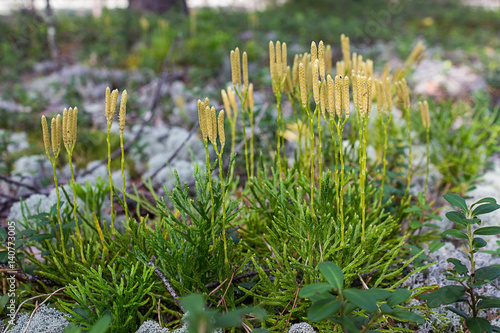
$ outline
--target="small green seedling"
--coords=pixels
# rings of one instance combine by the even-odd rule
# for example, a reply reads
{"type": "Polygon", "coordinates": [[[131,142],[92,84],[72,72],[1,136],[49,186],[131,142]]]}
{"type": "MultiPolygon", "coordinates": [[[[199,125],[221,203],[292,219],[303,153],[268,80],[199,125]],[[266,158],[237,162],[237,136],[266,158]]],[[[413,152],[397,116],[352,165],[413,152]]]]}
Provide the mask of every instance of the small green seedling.
{"type": "Polygon", "coordinates": [[[427,294],[423,294],[419,298],[427,301],[427,305],[432,308],[438,307],[442,304],[450,304],[456,302],[465,302],[470,310],[468,314],[452,306],[446,308],[464,318],[467,327],[471,333],[500,332],[500,327],[492,326],[487,319],[478,317],[479,311],[483,309],[500,308],[500,298],[492,296],[481,296],[476,293],[475,288],[479,287],[492,281],[500,276],[500,265],[491,265],[476,269],[476,264],[473,257],[488,243],[482,238],[476,236],[495,235],[500,234],[500,226],[491,226],[479,228],[472,232],[472,224],[480,225],[481,221],[477,216],[492,212],[500,208],[494,198],[483,198],[468,207],[464,199],[458,195],[450,193],[443,196],[447,201],[459,210],[446,213],[447,218],[462,227],[467,227],[467,233],[454,229],[447,229],[442,235],[466,240],[467,244],[466,249],[470,263],[469,268],[458,259],[452,257],[446,260],[455,266],[444,273],[447,280],[455,281],[460,285],[448,285],[427,294]]]}
{"type": "Polygon", "coordinates": [[[308,319],[313,322],[317,322],[326,319],[328,319],[342,327],[343,332],[355,333],[358,332],[379,332],[371,329],[384,316],[393,318],[397,320],[412,321],[419,323],[425,323],[424,318],[417,314],[408,311],[404,311],[401,304],[411,297],[411,292],[406,289],[399,289],[394,291],[377,288],[360,290],[353,288],[344,289],[344,275],[340,267],[336,264],[329,261],[319,263],[318,267],[322,275],[326,279],[327,283],[315,283],[301,288],[299,292],[299,297],[308,298],[313,301],[308,313],[308,319]],[[333,293],[329,292],[333,289],[333,293]]]}

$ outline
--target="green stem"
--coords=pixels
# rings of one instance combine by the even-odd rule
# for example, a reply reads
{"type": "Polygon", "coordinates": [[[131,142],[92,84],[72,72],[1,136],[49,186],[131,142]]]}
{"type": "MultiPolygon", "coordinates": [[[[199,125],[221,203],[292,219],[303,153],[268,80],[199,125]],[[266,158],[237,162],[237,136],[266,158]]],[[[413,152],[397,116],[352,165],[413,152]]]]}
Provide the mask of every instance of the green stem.
{"type": "Polygon", "coordinates": [[[277,160],[279,173],[281,178],[282,167],[281,162],[281,138],[283,134],[282,132],[281,134],[281,119],[282,115],[281,104],[281,91],[280,87],[276,87],[276,91],[275,95],[276,97],[277,111],[277,160]]]}
{"type": "Polygon", "coordinates": [[[128,208],[126,200],[126,185],[124,169],[124,162],[125,160],[124,155],[123,134],[120,134],[120,138],[121,156],[121,168],[123,187],[122,185],[123,199],[124,207],[126,219],[127,228],[128,228],[129,222],[128,208]]]}
{"type": "Polygon", "coordinates": [[[114,219],[113,198],[113,185],[111,169],[111,154],[110,137],[110,133],[112,122],[113,121],[108,121],[107,126],[107,137],[108,159],[108,172],[109,176],[110,196],[110,215],[111,222],[110,224],[111,232],[113,235],[115,230],[114,227],[114,219]]]}
{"type": "Polygon", "coordinates": [[[405,108],[404,112],[406,112],[406,117],[408,129],[408,135],[409,155],[408,165],[407,180],[407,185],[404,197],[408,197],[411,180],[411,176],[412,158],[412,147],[411,128],[410,115],[410,111],[409,107],[405,108]]]}
{"type": "Polygon", "coordinates": [[[430,161],[429,148],[430,129],[428,126],[426,129],[426,174],[424,186],[424,196],[426,195],[427,191],[428,184],[429,168],[430,161]]]}
{"type": "Polygon", "coordinates": [[[226,274],[228,271],[229,265],[227,253],[226,230],[226,216],[225,193],[225,185],[224,181],[223,172],[222,155],[223,147],[221,147],[220,153],[217,153],[219,161],[219,178],[221,183],[222,189],[222,213],[223,217],[222,224],[222,233],[224,252],[224,258],[225,262],[226,274]]]}
{"type": "Polygon", "coordinates": [[[361,203],[362,225],[362,234],[361,239],[364,243],[365,237],[365,230],[366,214],[365,191],[366,169],[366,154],[367,144],[366,140],[368,133],[368,116],[362,117],[362,124],[359,126],[362,126],[362,142],[360,142],[361,147],[360,154],[361,154],[360,159],[361,163],[360,164],[360,195],[361,203]]]}
{"type": "Polygon", "coordinates": [[[343,147],[343,128],[347,118],[345,118],[343,122],[339,117],[337,125],[336,126],[338,135],[339,146],[340,160],[341,171],[340,178],[340,185],[338,190],[339,200],[339,207],[341,222],[341,245],[344,245],[345,235],[344,217],[343,204],[343,195],[345,172],[344,164],[343,147]]]}
{"type": "Polygon", "coordinates": [[[337,219],[340,215],[340,208],[339,201],[340,203],[339,194],[339,178],[338,171],[339,173],[338,166],[337,144],[335,134],[333,129],[334,123],[337,128],[337,124],[334,121],[334,117],[331,116],[329,126],[331,133],[334,146],[335,163],[334,176],[335,189],[336,203],[337,203],[336,207],[337,219]]]}
{"type": "Polygon", "coordinates": [[[212,239],[212,243],[215,248],[215,229],[214,222],[215,218],[214,203],[214,198],[212,185],[211,170],[211,166],[209,157],[208,142],[204,141],[205,148],[206,152],[206,170],[207,174],[208,182],[211,198],[211,206],[212,210],[211,215],[212,239]]]}
{"type": "Polygon", "coordinates": [[[72,161],[72,151],[68,151],[69,166],[70,166],[71,175],[74,199],[73,210],[74,217],[75,221],[75,225],[77,233],[77,237],[79,242],[82,260],[84,263],[86,262],[83,251],[83,243],[81,234],[78,223],[77,210],[77,203],[76,184],[74,175],[74,171],[72,161]]]}
{"type": "Polygon", "coordinates": [[[314,140],[315,142],[314,133],[314,120],[316,113],[317,111],[318,113],[318,108],[316,107],[312,115],[308,112],[309,118],[310,126],[310,139],[311,143],[310,160],[310,194],[311,212],[312,216],[315,216],[314,205],[314,190],[315,186],[314,175],[314,155],[315,157],[314,151],[315,147],[314,140]]]}
{"type": "Polygon", "coordinates": [[[254,132],[253,109],[249,109],[249,118],[251,131],[250,144],[250,175],[252,179],[254,176],[254,132]]]}
{"type": "MultiPolygon", "coordinates": [[[[246,105],[247,93],[245,93],[244,99],[241,93],[241,88],[239,84],[238,83],[238,87],[235,87],[235,91],[241,103],[242,107],[242,125],[244,138],[245,156],[245,161],[246,167],[247,177],[249,180],[251,175],[249,170],[248,151],[248,143],[245,126],[245,119],[246,105]]],[[[253,135],[252,132],[251,135],[253,135]]]]}
{"type": "Polygon", "coordinates": [[[319,188],[318,194],[319,200],[321,200],[321,196],[322,170],[322,152],[321,131],[321,112],[318,112],[318,163],[318,190],[319,188]]]}
{"type": "Polygon", "coordinates": [[[49,155],[49,159],[52,165],[53,170],[54,182],[56,191],[57,201],[57,218],[59,226],[60,232],[60,238],[61,246],[65,264],[68,264],[67,256],[66,253],[64,237],[64,233],[62,227],[62,223],[60,215],[60,195],[59,191],[57,178],[56,169],[57,158],[54,158],[54,161],[49,155]]]}
{"type": "Polygon", "coordinates": [[[379,207],[383,206],[382,205],[383,196],[384,192],[384,186],[386,177],[387,167],[387,160],[386,155],[387,151],[388,139],[388,127],[390,120],[391,122],[392,115],[392,113],[385,123],[382,118],[381,120],[384,128],[384,137],[383,158],[383,167],[381,184],[380,193],[379,207]]]}

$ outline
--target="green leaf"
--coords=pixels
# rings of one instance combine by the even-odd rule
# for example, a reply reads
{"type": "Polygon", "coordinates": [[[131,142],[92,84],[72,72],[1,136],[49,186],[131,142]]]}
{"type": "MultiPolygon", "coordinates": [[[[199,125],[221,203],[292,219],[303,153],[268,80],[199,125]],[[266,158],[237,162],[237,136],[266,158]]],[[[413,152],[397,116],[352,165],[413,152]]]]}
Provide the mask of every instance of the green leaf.
{"type": "Polygon", "coordinates": [[[415,313],[406,311],[399,311],[397,312],[391,313],[390,316],[396,319],[401,320],[406,320],[416,322],[421,324],[425,323],[425,319],[421,316],[415,313]]]}
{"type": "Polygon", "coordinates": [[[181,298],[181,304],[184,306],[185,310],[190,312],[190,313],[194,315],[203,312],[205,304],[205,301],[203,296],[199,294],[191,294],[181,298]]]}
{"type": "Polygon", "coordinates": [[[269,333],[269,331],[265,329],[259,328],[258,329],[254,329],[253,328],[252,333],[269,333]]]}
{"type": "Polygon", "coordinates": [[[489,213],[494,211],[500,208],[500,205],[496,204],[483,204],[477,207],[473,210],[472,215],[475,216],[489,213]]]}
{"type": "Polygon", "coordinates": [[[370,294],[373,297],[378,301],[379,300],[385,299],[391,296],[392,294],[390,291],[379,288],[374,288],[366,290],[366,293],[370,294]]]}
{"type": "Polygon", "coordinates": [[[426,300],[427,304],[430,308],[434,308],[439,306],[442,304],[449,304],[455,302],[461,298],[465,293],[465,288],[461,286],[452,285],[448,285],[438,289],[430,293],[421,294],[418,298],[422,300],[426,300]]]}
{"type": "Polygon", "coordinates": [[[265,318],[266,314],[264,310],[260,308],[252,307],[247,308],[239,308],[223,314],[218,317],[215,322],[216,326],[226,328],[235,327],[241,325],[243,315],[252,313],[258,320],[262,320],[265,318]]]}
{"type": "Polygon", "coordinates": [[[64,329],[64,333],[79,333],[81,332],[81,328],[75,325],[72,324],[67,326],[64,329]]]}
{"type": "Polygon", "coordinates": [[[474,231],[473,235],[495,235],[500,234],[500,227],[494,226],[489,226],[491,227],[486,227],[480,228],[474,231]]]}
{"type": "Polygon", "coordinates": [[[5,243],[5,240],[6,242],[8,236],[8,232],[7,232],[6,228],[2,227],[0,227],[0,243],[5,243]]]}
{"type": "Polygon", "coordinates": [[[368,312],[373,312],[377,311],[377,302],[375,298],[368,293],[364,292],[367,290],[361,290],[351,288],[343,290],[343,294],[347,300],[354,304],[358,307],[368,312]]]}
{"type": "Polygon", "coordinates": [[[342,303],[340,300],[334,299],[324,299],[314,303],[309,309],[308,315],[308,319],[313,322],[316,322],[324,319],[335,313],[339,310],[342,303]]]}
{"type": "Polygon", "coordinates": [[[467,327],[471,333],[483,333],[485,332],[492,333],[492,329],[491,325],[488,320],[484,318],[474,317],[468,317],[470,318],[466,318],[465,322],[467,327]]]}
{"type": "Polygon", "coordinates": [[[344,280],[344,276],[341,268],[336,264],[330,261],[326,261],[319,264],[318,266],[321,273],[324,277],[334,288],[338,290],[343,288],[344,280]]]}
{"type": "Polygon", "coordinates": [[[481,248],[486,246],[487,244],[487,242],[483,239],[479,237],[475,237],[473,240],[472,245],[475,248],[481,248]]]}
{"type": "Polygon", "coordinates": [[[35,241],[40,242],[49,239],[53,239],[55,236],[52,234],[37,234],[39,235],[35,235],[29,238],[29,241],[35,241]]]}
{"type": "Polygon", "coordinates": [[[451,204],[456,207],[461,209],[462,211],[467,212],[468,210],[467,205],[464,199],[458,195],[453,193],[448,193],[444,195],[444,198],[451,204]]]}
{"type": "Polygon", "coordinates": [[[325,293],[332,289],[334,287],[330,284],[326,283],[314,283],[314,284],[304,286],[304,287],[300,288],[299,293],[299,297],[306,298],[310,298],[311,296],[318,295],[325,293]]]}
{"type": "Polygon", "coordinates": [[[442,235],[443,237],[449,235],[456,238],[467,239],[468,239],[468,236],[463,232],[456,229],[448,229],[444,231],[442,235]]]}
{"type": "Polygon", "coordinates": [[[450,310],[450,311],[455,313],[456,314],[466,319],[467,317],[468,319],[468,315],[462,311],[454,307],[448,306],[450,307],[446,307],[446,309],[450,310]]]}
{"type": "Polygon", "coordinates": [[[380,305],[380,308],[382,312],[387,313],[391,313],[395,311],[395,310],[388,305],[389,304],[384,303],[380,305]]]}
{"type": "Polygon", "coordinates": [[[468,272],[468,268],[464,265],[462,264],[460,260],[454,258],[451,258],[447,259],[447,262],[453,263],[455,265],[454,270],[461,275],[465,274],[468,272]]]}
{"type": "Polygon", "coordinates": [[[495,199],[491,197],[486,197],[476,202],[471,205],[471,208],[479,204],[486,203],[496,204],[497,203],[496,199],[495,199]]]}
{"type": "Polygon", "coordinates": [[[440,241],[441,240],[435,239],[437,240],[432,241],[430,245],[429,246],[429,252],[431,253],[436,251],[441,248],[445,245],[445,243],[440,241]]]}
{"type": "Polygon", "coordinates": [[[487,296],[489,297],[484,297],[479,301],[477,306],[479,310],[480,309],[497,308],[500,308],[500,298],[492,296],[487,296]]]}
{"type": "Polygon", "coordinates": [[[463,226],[467,226],[467,219],[463,214],[463,213],[455,211],[449,211],[451,212],[447,212],[445,215],[450,221],[454,222],[463,226]]]}
{"type": "Polygon", "coordinates": [[[475,278],[479,280],[484,280],[491,281],[495,279],[500,276],[500,265],[492,265],[480,268],[475,271],[475,278]]]}
{"type": "Polygon", "coordinates": [[[396,289],[392,294],[387,300],[387,304],[391,306],[399,305],[400,304],[405,301],[411,296],[411,292],[409,290],[405,289],[396,289]]]}
{"type": "Polygon", "coordinates": [[[105,315],[99,319],[88,333],[106,333],[111,323],[111,319],[112,319],[110,315],[105,315]]]}

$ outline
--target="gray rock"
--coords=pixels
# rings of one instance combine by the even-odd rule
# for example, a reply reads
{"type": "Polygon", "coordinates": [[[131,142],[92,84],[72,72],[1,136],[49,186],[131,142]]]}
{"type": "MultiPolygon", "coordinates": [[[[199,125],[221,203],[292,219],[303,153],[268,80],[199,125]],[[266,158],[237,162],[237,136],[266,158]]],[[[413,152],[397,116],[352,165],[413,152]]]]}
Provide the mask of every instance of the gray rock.
{"type": "Polygon", "coordinates": [[[192,135],[188,141],[189,132],[183,128],[177,127],[172,127],[169,132],[168,138],[165,143],[164,151],[168,154],[168,158],[174,151],[176,151],[180,145],[185,145],[180,150],[175,159],[187,160],[185,161],[191,160],[191,151],[196,159],[202,159],[205,155],[204,146],[196,135],[192,135]]]}
{"type": "Polygon", "coordinates": [[[158,323],[151,320],[146,320],[140,327],[136,332],[137,333],[169,333],[170,331],[166,328],[162,328],[158,323]]]}
{"type": "Polygon", "coordinates": [[[289,330],[288,332],[291,333],[315,333],[315,331],[313,327],[307,323],[303,322],[299,323],[297,323],[292,325],[289,330]]]}
{"type": "Polygon", "coordinates": [[[30,313],[22,313],[17,317],[15,326],[8,330],[9,333],[64,333],[64,328],[70,324],[69,320],[65,318],[63,313],[56,309],[42,305],[34,315],[30,322],[30,313]]]}
{"type": "Polygon", "coordinates": [[[43,155],[27,155],[19,158],[14,164],[12,174],[17,175],[29,175],[33,176],[37,178],[43,177],[47,172],[52,172],[52,166],[47,156],[43,155]]]}
{"type": "MultiPolygon", "coordinates": [[[[21,151],[29,148],[27,137],[27,132],[12,132],[0,129],[0,143],[4,141],[7,143],[6,148],[9,153],[13,153],[21,151]]],[[[2,108],[1,104],[0,108],[2,108]]]]}
{"type": "Polygon", "coordinates": [[[486,88],[486,81],[479,75],[474,72],[470,67],[464,66],[455,66],[449,60],[445,61],[430,59],[424,59],[415,69],[412,80],[415,84],[414,92],[417,94],[424,94],[432,96],[440,96],[444,95],[452,97],[459,97],[465,94],[469,94],[475,91],[486,88]]]}
{"type": "MultiPolygon", "coordinates": [[[[169,190],[172,190],[176,183],[175,175],[174,174],[174,170],[177,170],[181,183],[187,182],[188,183],[194,181],[194,165],[190,162],[179,160],[175,160],[171,165],[164,168],[158,172],[156,176],[152,179],[152,183],[155,188],[161,188],[165,187],[169,190]]],[[[157,155],[150,160],[149,165],[149,170],[145,173],[144,177],[147,179],[159,168],[166,162],[166,157],[159,155],[157,155]]]]}

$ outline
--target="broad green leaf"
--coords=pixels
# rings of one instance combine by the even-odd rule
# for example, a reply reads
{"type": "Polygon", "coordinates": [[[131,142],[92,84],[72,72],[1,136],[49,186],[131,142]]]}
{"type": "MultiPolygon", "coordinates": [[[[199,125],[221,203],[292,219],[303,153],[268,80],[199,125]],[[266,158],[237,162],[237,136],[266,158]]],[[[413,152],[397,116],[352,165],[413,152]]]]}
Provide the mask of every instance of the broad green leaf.
{"type": "Polygon", "coordinates": [[[495,235],[500,234],[500,227],[494,226],[488,226],[490,227],[485,227],[475,230],[473,234],[476,235],[495,235]]]}
{"type": "Polygon", "coordinates": [[[390,291],[379,288],[374,288],[366,290],[366,293],[370,294],[373,297],[378,301],[379,300],[385,299],[391,296],[392,294],[390,291]]]}
{"type": "Polygon", "coordinates": [[[336,264],[330,261],[326,261],[319,264],[318,266],[321,273],[324,277],[334,288],[338,290],[343,288],[344,280],[344,275],[340,267],[336,264]]]}
{"type": "Polygon", "coordinates": [[[449,258],[448,257],[447,262],[453,263],[455,267],[454,266],[455,271],[459,273],[461,275],[465,274],[468,272],[468,268],[464,265],[462,264],[460,260],[453,258],[449,258]]]}
{"type": "Polygon", "coordinates": [[[311,296],[326,293],[334,287],[330,284],[326,283],[316,283],[308,285],[307,285],[299,289],[299,297],[306,298],[310,298],[311,296]]]}
{"type": "Polygon", "coordinates": [[[192,315],[203,312],[205,305],[205,300],[203,296],[199,294],[191,294],[181,298],[181,303],[184,307],[186,311],[189,311],[192,315]]]}
{"type": "Polygon", "coordinates": [[[252,333],[269,333],[269,331],[265,329],[259,328],[258,329],[254,329],[253,328],[252,333]]]}
{"type": "Polygon", "coordinates": [[[415,229],[421,228],[424,225],[420,222],[415,220],[410,223],[410,228],[414,230],[415,229]]]}
{"type": "Polygon", "coordinates": [[[239,308],[228,312],[223,314],[216,318],[215,325],[224,328],[235,327],[241,325],[242,320],[242,316],[246,314],[253,314],[258,320],[262,320],[265,318],[266,314],[264,310],[260,308],[252,307],[246,308],[239,308]]]}
{"type": "Polygon", "coordinates": [[[471,208],[477,205],[484,203],[488,203],[495,204],[497,203],[496,199],[495,199],[491,197],[486,197],[476,202],[471,205],[471,208]]]}
{"type": "Polygon", "coordinates": [[[452,285],[448,285],[438,289],[430,293],[421,294],[418,298],[422,300],[427,300],[427,305],[431,308],[435,308],[443,304],[449,304],[454,302],[460,299],[465,293],[465,288],[461,286],[452,285]]]}
{"type": "Polygon", "coordinates": [[[326,299],[315,302],[309,309],[308,319],[314,322],[322,320],[334,314],[339,310],[341,305],[341,301],[334,299],[326,299]]]}
{"type": "Polygon", "coordinates": [[[475,248],[481,248],[486,246],[487,244],[487,242],[483,239],[479,237],[475,237],[473,240],[472,245],[475,248]]]}
{"type": "Polygon", "coordinates": [[[489,213],[494,211],[500,208],[500,205],[496,204],[482,204],[474,209],[472,213],[473,216],[475,216],[489,213]]]}
{"type": "Polygon", "coordinates": [[[420,212],[423,210],[420,207],[416,206],[411,206],[413,207],[406,208],[403,212],[407,213],[420,212]]]}
{"type": "Polygon", "coordinates": [[[111,319],[112,319],[110,315],[105,315],[102,317],[95,323],[90,331],[87,332],[90,333],[103,333],[107,332],[109,327],[111,323],[111,319]]]}
{"type": "Polygon", "coordinates": [[[467,219],[463,214],[463,213],[455,211],[449,211],[451,212],[447,212],[445,215],[450,221],[454,222],[463,226],[467,226],[467,219]]]}
{"type": "Polygon", "coordinates": [[[500,276],[500,265],[491,265],[484,267],[480,268],[475,271],[475,279],[491,281],[500,276]]]}
{"type": "Polygon", "coordinates": [[[64,333],[79,333],[81,332],[81,328],[75,325],[72,324],[67,326],[64,329],[64,333]]]}
{"type": "Polygon", "coordinates": [[[343,290],[343,294],[347,300],[354,304],[358,307],[368,312],[373,312],[377,311],[377,302],[375,298],[368,293],[364,292],[367,290],[361,290],[351,288],[343,290]]]}
{"type": "Polygon", "coordinates": [[[0,243],[5,243],[5,240],[6,242],[8,236],[8,232],[7,232],[6,228],[2,227],[0,227],[0,243]]]}
{"type": "Polygon", "coordinates": [[[500,333],[500,327],[493,325],[491,325],[492,329],[492,331],[496,333],[500,333]]]}
{"type": "Polygon", "coordinates": [[[432,241],[430,245],[429,244],[429,249],[430,253],[434,252],[441,248],[445,245],[445,243],[440,241],[441,240],[435,239],[437,240],[432,241]]]}
{"type": "Polygon", "coordinates": [[[449,203],[458,208],[459,208],[465,212],[469,211],[468,210],[467,205],[464,199],[458,195],[453,193],[448,193],[444,195],[444,197],[449,203]]]}
{"type": "Polygon", "coordinates": [[[388,305],[389,304],[384,303],[380,305],[380,308],[382,312],[387,313],[391,313],[395,311],[395,310],[388,305]]]}
{"type": "Polygon", "coordinates": [[[396,289],[392,294],[387,300],[387,305],[392,306],[398,305],[405,301],[411,296],[411,292],[409,290],[405,289],[396,289]]]}
{"type": "Polygon", "coordinates": [[[497,308],[500,308],[500,298],[492,296],[487,296],[489,297],[484,297],[479,301],[477,306],[479,310],[480,309],[497,308]]]}
{"type": "Polygon", "coordinates": [[[454,307],[453,307],[450,306],[445,308],[464,318],[468,318],[468,315],[462,311],[454,307]]]}
{"type": "Polygon", "coordinates": [[[415,313],[407,311],[399,311],[397,312],[391,313],[390,316],[396,319],[401,320],[406,320],[416,322],[421,324],[425,323],[425,319],[421,316],[415,313]]]}
{"type": "Polygon", "coordinates": [[[468,329],[469,329],[470,333],[483,333],[485,332],[492,333],[492,329],[491,325],[487,319],[478,317],[470,317],[465,320],[465,322],[468,329]]]}
{"type": "Polygon", "coordinates": [[[449,235],[456,238],[467,239],[468,239],[468,236],[463,232],[456,229],[448,229],[444,231],[442,235],[443,237],[449,235]]]}

